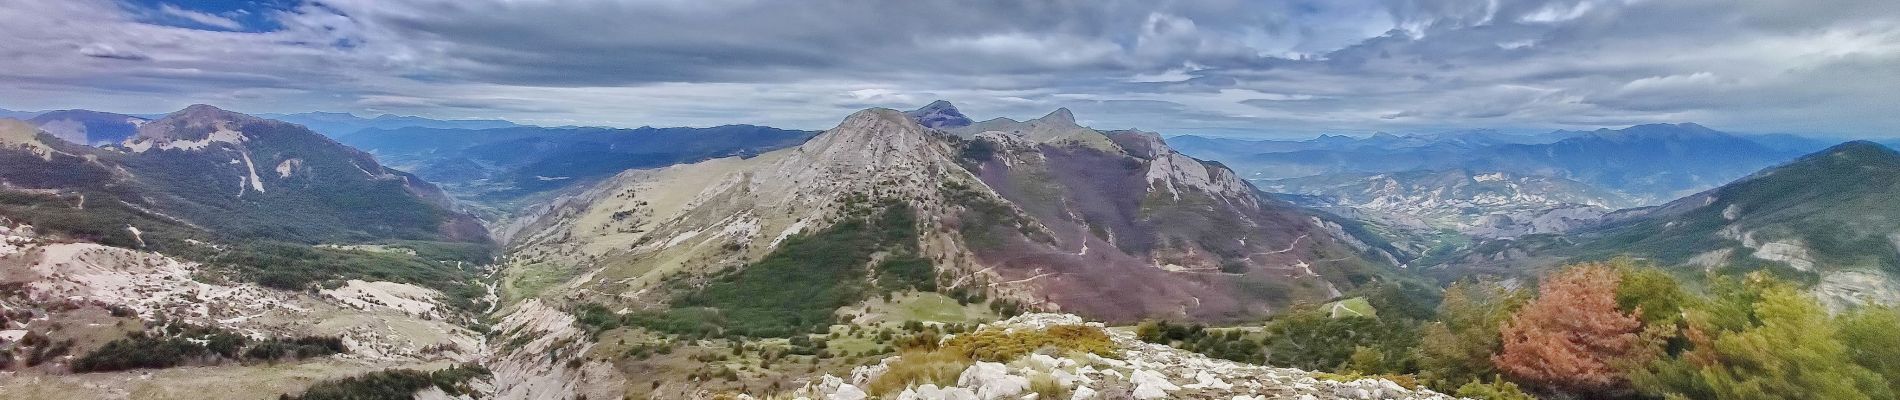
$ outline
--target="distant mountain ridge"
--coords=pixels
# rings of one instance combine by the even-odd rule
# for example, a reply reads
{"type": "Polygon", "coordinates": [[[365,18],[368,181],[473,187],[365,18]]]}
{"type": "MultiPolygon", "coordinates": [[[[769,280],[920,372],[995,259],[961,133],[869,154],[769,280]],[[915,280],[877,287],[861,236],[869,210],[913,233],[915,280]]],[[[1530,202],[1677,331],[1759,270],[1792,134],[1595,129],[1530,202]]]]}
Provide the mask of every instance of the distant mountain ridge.
{"type": "Polygon", "coordinates": [[[1382,132],[1366,137],[1356,137],[1341,135],[1321,135],[1315,138],[1303,140],[1241,139],[1187,135],[1169,136],[1166,141],[1186,154],[1206,159],[1221,160],[1245,157],[1265,153],[1276,153],[1313,150],[1338,150],[1371,149],[1393,150],[1409,148],[1452,145],[1466,147],[1476,147],[1505,144],[1535,144],[1552,142],[1576,136],[1581,133],[1565,131],[1557,131],[1539,135],[1505,133],[1496,130],[1474,129],[1425,134],[1413,134],[1397,135],[1382,132]]]}
{"type": "MultiPolygon", "coordinates": [[[[1437,141],[1414,147],[1384,146],[1339,147],[1266,153],[1220,159],[1252,179],[1276,179],[1346,173],[1373,173],[1457,169],[1564,178],[1618,192],[1648,205],[1700,191],[1798,156],[1797,152],[1768,147],[1746,137],[1720,132],[1693,123],[1640,125],[1622,129],[1602,129],[1585,133],[1566,133],[1572,137],[1547,143],[1474,144],[1456,141],[1437,141]]],[[[1393,140],[1370,138],[1362,141],[1393,140]]]]}
{"type": "Polygon", "coordinates": [[[350,113],[328,112],[305,112],[290,114],[259,114],[259,116],[302,125],[327,136],[336,137],[353,133],[366,129],[395,129],[409,127],[416,127],[454,129],[481,129],[515,127],[520,125],[506,120],[490,119],[464,120],[444,120],[419,117],[384,114],[369,118],[360,117],[350,113]]]}
{"type": "Polygon", "coordinates": [[[1528,234],[1564,232],[1581,220],[1592,220],[1608,211],[1637,206],[1636,202],[1619,194],[1562,178],[1456,169],[1440,171],[1423,170],[1385,173],[1342,174],[1264,181],[1259,184],[1265,191],[1300,195],[1300,204],[1331,209],[1347,208],[1385,224],[1428,230],[1448,229],[1479,237],[1510,237],[1528,234]]]}
{"type": "Polygon", "coordinates": [[[1900,195],[1900,153],[1874,142],[1853,140],[1779,165],[1766,168],[1730,183],[1656,207],[1624,211],[1611,215],[1603,225],[1552,241],[1547,238],[1503,242],[1481,247],[1450,265],[1460,268],[1495,269],[1545,265],[1567,259],[1592,259],[1631,254],[1667,264],[1721,271],[1768,269],[1817,281],[1816,292],[1836,308],[1860,302],[1860,297],[1870,297],[1889,304],[1900,301],[1900,203],[1892,200],[1900,195]]]}
{"type": "Polygon", "coordinates": [[[9,118],[25,120],[37,115],[41,112],[21,111],[0,109],[0,118],[9,118]]]}
{"type": "Polygon", "coordinates": [[[523,126],[481,129],[410,127],[392,129],[370,128],[334,137],[339,141],[369,152],[388,163],[398,165],[470,199],[488,202],[507,202],[538,193],[592,182],[629,169],[652,168],[719,157],[749,156],[801,143],[813,136],[812,132],[748,125],[727,125],[707,128],[550,128],[523,126]]]}

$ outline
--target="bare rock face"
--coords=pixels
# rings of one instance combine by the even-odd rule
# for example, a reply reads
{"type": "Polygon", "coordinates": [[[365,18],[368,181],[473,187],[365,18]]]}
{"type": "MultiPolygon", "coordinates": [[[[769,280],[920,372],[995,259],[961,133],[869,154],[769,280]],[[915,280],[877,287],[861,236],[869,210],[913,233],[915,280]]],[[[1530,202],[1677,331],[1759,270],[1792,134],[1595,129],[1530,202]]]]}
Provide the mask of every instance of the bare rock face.
{"type": "MultiPolygon", "coordinates": [[[[955,385],[944,387],[928,384],[906,387],[896,397],[900,399],[1017,399],[1031,394],[1030,377],[1047,377],[1074,399],[1293,399],[1448,399],[1452,397],[1421,388],[1409,389],[1389,380],[1365,379],[1346,382],[1320,379],[1308,371],[1247,364],[1217,359],[1163,345],[1141,342],[1128,332],[1106,331],[1120,354],[1110,358],[1089,353],[1079,356],[1034,353],[1005,363],[975,362],[958,377],[955,385]]],[[[859,367],[847,378],[825,375],[796,392],[797,399],[865,399],[865,387],[902,358],[891,358],[878,365],[859,367]]],[[[1103,326],[1073,315],[1057,314],[1027,314],[978,328],[986,330],[1033,331],[1063,325],[1103,326]]]]}

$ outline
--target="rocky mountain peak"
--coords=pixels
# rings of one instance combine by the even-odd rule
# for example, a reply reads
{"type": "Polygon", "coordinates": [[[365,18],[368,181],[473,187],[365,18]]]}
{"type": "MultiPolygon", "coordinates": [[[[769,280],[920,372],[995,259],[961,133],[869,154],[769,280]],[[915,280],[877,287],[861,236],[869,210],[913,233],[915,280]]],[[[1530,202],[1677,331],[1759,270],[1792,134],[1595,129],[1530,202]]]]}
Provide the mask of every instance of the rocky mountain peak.
{"type": "MultiPolygon", "coordinates": [[[[769,175],[782,182],[824,182],[827,186],[870,185],[904,177],[934,176],[926,166],[933,165],[942,168],[950,163],[939,141],[928,134],[928,129],[900,111],[882,108],[872,108],[853,113],[831,129],[827,130],[796,148],[796,156],[785,159],[772,168],[769,175]]],[[[832,195],[840,188],[822,188],[822,197],[815,192],[806,193],[820,198],[832,195]]],[[[806,192],[820,188],[781,188],[785,190],[806,192]]]]}
{"type": "Polygon", "coordinates": [[[943,100],[937,100],[921,108],[904,113],[923,126],[935,129],[953,128],[971,125],[974,121],[970,119],[962,113],[950,102],[943,100]]]}
{"type": "Polygon", "coordinates": [[[1112,140],[1129,154],[1144,159],[1153,159],[1175,152],[1158,133],[1143,131],[1136,129],[1105,132],[1112,140]]]}
{"type": "Polygon", "coordinates": [[[1049,123],[1067,125],[1078,125],[1072,112],[1065,107],[1059,108],[1048,114],[1036,120],[1036,122],[1049,123]]]}
{"type": "Polygon", "coordinates": [[[872,108],[853,113],[840,122],[838,126],[823,132],[813,139],[814,143],[826,144],[843,140],[855,140],[861,137],[897,137],[915,135],[922,136],[922,125],[911,119],[905,113],[885,108],[872,108]]]}

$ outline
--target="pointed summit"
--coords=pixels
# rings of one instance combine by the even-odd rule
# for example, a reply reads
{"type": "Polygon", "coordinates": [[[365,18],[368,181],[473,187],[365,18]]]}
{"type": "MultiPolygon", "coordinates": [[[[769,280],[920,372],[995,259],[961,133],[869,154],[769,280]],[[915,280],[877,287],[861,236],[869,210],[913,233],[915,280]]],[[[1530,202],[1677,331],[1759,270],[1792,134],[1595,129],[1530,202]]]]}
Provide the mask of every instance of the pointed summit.
{"type": "Polygon", "coordinates": [[[821,160],[839,161],[845,164],[857,164],[868,158],[882,157],[890,153],[896,154],[918,151],[928,139],[927,129],[902,112],[884,108],[870,108],[850,114],[836,126],[821,133],[799,147],[821,160]]]}
{"type": "Polygon", "coordinates": [[[944,129],[968,126],[974,122],[963,114],[950,102],[943,100],[937,100],[921,108],[903,113],[925,127],[936,129],[944,129]]]}
{"type": "Polygon", "coordinates": [[[1059,108],[1035,121],[1039,122],[1050,123],[1057,123],[1067,125],[1075,125],[1077,124],[1073,113],[1065,107],[1059,108]]]}

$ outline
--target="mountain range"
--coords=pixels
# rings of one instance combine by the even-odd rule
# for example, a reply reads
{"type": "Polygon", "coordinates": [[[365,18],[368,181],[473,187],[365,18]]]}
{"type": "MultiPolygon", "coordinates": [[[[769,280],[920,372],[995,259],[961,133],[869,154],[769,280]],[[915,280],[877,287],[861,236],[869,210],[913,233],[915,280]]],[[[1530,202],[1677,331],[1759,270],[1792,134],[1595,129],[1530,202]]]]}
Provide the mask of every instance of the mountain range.
{"type": "Polygon", "coordinates": [[[1498,172],[1481,172],[1461,169],[1440,171],[1420,170],[1386,173],[1347,173],[1263,181],[1258,182],[1262,190],[1278,194],[1299,204],[1413,230],[1450,230],[1477,237],[1495,238],[1540,233],[1558,233],[1570,229],[1574,221],[1591,220],[1613,210],[1639,206],[1638,202],[1618,193],[1563,178],[1498,172]]]}
{"type": "MultiPolygon", "coordinates": [[[[382,166],[372,157],[296,125],[196,105],[139,125],[136,134],[117,143],[96,147],[67,142],[24,121],[5,120],[7,151],[0,151],[0,177],[7,195],[0,214],[14,223],[30,224],[41,234],[192,257],[250,257],[278,242],[296,247],[324,244],[439,243],[472,248],[477,256],[491,243],[480,222],[459,210],[442,190],[412,175],[382,166]],[[231,252],[211,251],[200,243],[234,244],[231,252]]],[[[264,270],[247,271],[259,279],[303,278],[314,271],[264,270]]]]}
{"type": "Polygon", "coordinates": [[[1313,139],[1299,140],[1241,139],[1184,135],[1170,137],[1166,140],[1185,154],[1211,160],[1237,159],[1260,154],[1318,150],[1392,150],[1438,146],[1478,147],[1507,144],[1542,144],[1577,136],[1583,133],[1571,131],[1555,131],[1540,135],[1511,134],[1493,130],[1478,129],[1435,133],[1398,135],[1382,132],[1365,137],[1356,137],[1341,135],[1321,135],[1313,139]]]}
{"type": "Polygon", "coordinates": [[[521,125],[508,121],[495,119],[477,120],[444,120],[419,117],[385,114],[369,118],[360,117],[349,113],[325,112],[306,112],[289,114],[259,114],[259,116],[301,125],[327,136],[338,137],[366,129],[393,129],[411,127],[454,129],[481,129],[517,127],[521,125]]]}
{"type": "Polygon", "coordinates": [[[730,125],[705,128],[640,128],[636,129],[513,127],[477,129],[423,127],[370,128],[333,136],[339,141],[374,154],[380,159],[446,186],[465,199],[485,204],[508,203],[526,196],[561,188],[581,186],[629,169],[652,168],[719,157],[748,156],[801,143],[813,136],[811,132],[747,125],[730,125]]]}
{"type": "Polygon", "coordinates": [[[1317,149],[1258,154],[1221,160],[1239,169],[1251,179],[1277,179],[1341,173],[1367,173],[1457,169],[1557,177],[1585,183],[1652,204],[1700,191],[1798,156],[1798,152],[1777,150],[1745,138],[1693,124],[1651,124],[1615,130],[1603,129],[1548,143],[1471,145],[1463,142],[1436,142],[1416,147],[1358,147],[1343,149],[1317,149]]]}
{"type": "MultiPolygon", "coordinates": [[[[1078,126],[1065,109],[1026,123],[995,119],[945,131],[929,128],[904,113],[876,108],[859,112],[801,145],[748,158],[726,158],[659,169],[629,171],[538,211],[541,216],[503,230],[519,247],[516,263],[555,266],[585,280],[570,283],[594,291],[647,293],[640,307],[664,306],[667,296],[706,284],[665,283],[668,277],[739,268],[739,275],[756,273],[745,265],[770,258],[794,237],[822,236],[862,211],[856,207],[892,199],[917,221],[899,240],[919,246],[911,252],[928,261],[925,279],[946,289],[974,289],[1033,304],[1120,322],[1151,314],[1222,320],[1263,315],[1302,299],[1320,300],[1375,278],[1384,262],[1356,240],[1293,206],[1261,198],[1232,171],[1173,152],[1156,134],[1133,131],[1101,132],[1078,126]],[[970,135],[971,127],[997,127],[970,135]]],[[[529,292],[517,296],[546,299],[550,294],[529,292]]]]}
{"type": "Polygon", "coordinates": [[[1570,260],[1632,256],[1654,260],[1662,264],[1728,273],[1767,269],[1786,276],[1805,277],[1816,284],[1814,290],[1836,309],[1867,302],[1891,304],[1900,301],[1900,206],[1891,200],[1900,192],[1900,153],[1874,142],[1853,141],[1812,153],[1780,165],[1766,168],[1730,183],[1654,207],[1625,210],[1607,215],[1595,226],[1560,237],[1543,236],[1489,242],[1446,264],[1458,276],[1474,270],[1511,273],[1570,260]]]}
{"type": "MultiPolygon", "coordinates": [[[[136,125],[136,131],[120,140],[101,143],[99,124],[83,128],[89,143],[74,143],[28,121],[0,118],[0,370],[0,397],[100,398],[187,395],[272,397],[307,390],[312,380],[339,379],[390,368],[425,368],[474,361],[482,344],[477,312],[488,305],[478,266],[491,262],[494,246],[481,222],[463,211],[439,188],[298,125],[196,105],[136,125]]],[[[58,112],[38,121],[81,121],[104,113],[58,112]]],[[[106,115],[105,122],[123,122],[120,115],[106,115]]]]}

